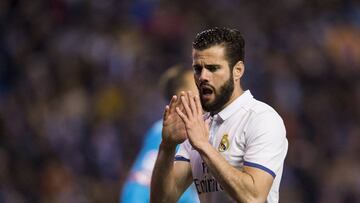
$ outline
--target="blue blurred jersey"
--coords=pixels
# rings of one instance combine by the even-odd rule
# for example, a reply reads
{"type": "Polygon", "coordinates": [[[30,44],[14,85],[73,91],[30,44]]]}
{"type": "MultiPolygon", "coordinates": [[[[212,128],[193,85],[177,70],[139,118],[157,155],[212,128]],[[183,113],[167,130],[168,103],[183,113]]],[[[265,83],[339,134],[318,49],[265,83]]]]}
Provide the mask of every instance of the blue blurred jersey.
{"type": "MultiPolygon", "coordinates": [[[[131,170],[130,175],[127,181],[124,185],[122,193],[120,197],[120,203],[146,203],[150,202],[150,184],[152,172],[157,156],[159,146],[161,142],[162,121],[158,121],[151,128],[146,135],[144,144],[131,170]]],[[[197,194],[193,184],[192,184],[181,197],[178,202],[183,203],[195,203],[199,202],[197,194]]]]}

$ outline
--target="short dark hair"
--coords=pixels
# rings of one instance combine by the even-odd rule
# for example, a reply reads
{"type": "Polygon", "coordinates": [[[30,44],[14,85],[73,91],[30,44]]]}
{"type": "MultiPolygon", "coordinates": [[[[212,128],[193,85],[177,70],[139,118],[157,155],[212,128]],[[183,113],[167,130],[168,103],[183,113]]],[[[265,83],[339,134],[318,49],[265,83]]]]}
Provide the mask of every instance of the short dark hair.
{"type": "Polygon", "coordinates": [[[228,61],[230,68],[233,68],[235,64],[239,61],[244,61],[245,49],[245,43],[244,39],[242,35],[239,31],[235,29],[225,28],[219,28],[215,27],[201,32],[197,34],[193,43],[193,48],[199,50],[203,50],[211,47],[217,45],[224,45],[225,49],[225,56],[228,61]]]}
{"type": "Polygon", "coordinates": [[[187,73],[191,71],[191,69],[186,69],[184,65],[180,64],[178,64],[171,67],[164,72],[160,79],[160,81],[159,85],[163,95],[165,99],[170,101],[170,100],[174,94],[175,95],[178,90],[184,85],[186,72],[187,73]]]}

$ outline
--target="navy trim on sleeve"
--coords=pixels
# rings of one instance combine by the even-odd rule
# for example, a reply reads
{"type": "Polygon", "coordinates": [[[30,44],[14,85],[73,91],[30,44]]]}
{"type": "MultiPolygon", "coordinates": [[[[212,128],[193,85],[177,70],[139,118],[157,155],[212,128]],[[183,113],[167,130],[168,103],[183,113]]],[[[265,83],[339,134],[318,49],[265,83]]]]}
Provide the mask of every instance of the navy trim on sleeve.
{"type": "Polygon", "coordinates": [[[275,179],[276,175],[273,171],[266,167],[259,164],[245,161],[244,164],[244,166],[248,166],[257,168],[262,170],[268,173],[274,177],[275,179]]]}
{"type": "Polygon", "coordinates": [[[190,160],[181,156],[177,155],[179,156],[175,156],[175,161],[185,161],[190,162],[190,160]]]}

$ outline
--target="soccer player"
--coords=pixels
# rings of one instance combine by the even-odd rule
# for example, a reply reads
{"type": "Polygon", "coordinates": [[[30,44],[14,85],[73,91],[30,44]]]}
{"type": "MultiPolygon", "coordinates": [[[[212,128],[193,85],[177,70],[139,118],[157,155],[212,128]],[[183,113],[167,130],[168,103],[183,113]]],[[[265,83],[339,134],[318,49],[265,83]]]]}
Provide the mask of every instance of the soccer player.
{"type": "Polygon", "coordinates": [[[241,81],[245,69],[244,62],[244,40],[240,32],[234,29],[222,28],[213,28],[202,32],[197,35],[193,43],[192,56],[195,82],[199,91],[199,96],[189,91],[183,92],[178,96],[174,96],[164,111],[162,137],[158,155],[153,172],[151,183],[151,202],[175,202],[187,187],[194,182],[201,203],[249,202],[253,203],[262,202],[274,203],[279,201],[279,188],[284,162],[288,147],[285,128],[283,121],[276,111],[268,105],[255,99],[249,90],[242,90],[241,81]],[[181,143],[179,151],[175,153],[175,146],[181,143]],[[202,109],[208,112],[203,114],[202,109]]]}
{"type": "MultiPolygon", "coordinates": [[[[162,124],[162,119],[161,121],[156,122],[146,134],[143,146],[131,170],[129,178],[124,185],[120,199],[120,203],[146,203],[150,202],[150,184],[151,176],[161,140],[162,124]]],[[[173,94],[179,94],[183,90],[188,90],[197,91],[193,76],[193,70],[184,68],[182,65],[175,65],[167,70],[162,76],[160,80],[160,86],[163,92],[164,97],[168,100],[172,97],[173,94]]],[[[189,188],[179,200],[180,203],[195,203],[199,202],[194,186],[189,188]]]]}

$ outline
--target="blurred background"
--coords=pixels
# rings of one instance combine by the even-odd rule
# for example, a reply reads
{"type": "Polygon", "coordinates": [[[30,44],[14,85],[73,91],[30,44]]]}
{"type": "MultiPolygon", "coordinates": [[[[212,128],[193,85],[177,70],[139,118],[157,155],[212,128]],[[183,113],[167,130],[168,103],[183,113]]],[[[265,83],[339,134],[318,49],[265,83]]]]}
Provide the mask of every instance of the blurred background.
{"type": "Polygon", "coordinates": [[[246,89],[250,89],[255,97],[272,105],[284,118],[290,145],[283,176],[280,195],[281,202],[335,202],[360,202],[360,0],[285,0],[279,1],[223,0],[218,2],[207,0],[190,1],[132,0],[0,0],[0,203],[45,202],[85,203],[90,202],[118,202],[119,193],[142,142],[144,134],[153,122],[161,118],[165,102],[157,85],[160,75],[170,66],[180,62],[191,65],[191,43],[196,33],[209,27],[234,27],[242,31],[246,40],[246,72],[243,79],[246,89]]]}

